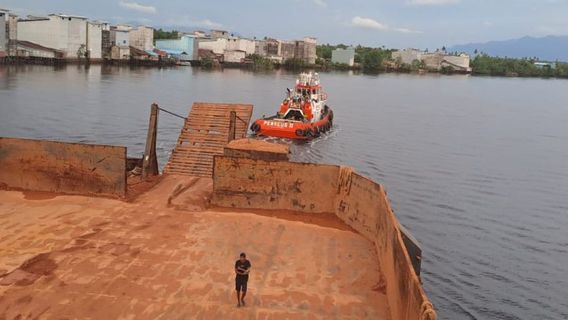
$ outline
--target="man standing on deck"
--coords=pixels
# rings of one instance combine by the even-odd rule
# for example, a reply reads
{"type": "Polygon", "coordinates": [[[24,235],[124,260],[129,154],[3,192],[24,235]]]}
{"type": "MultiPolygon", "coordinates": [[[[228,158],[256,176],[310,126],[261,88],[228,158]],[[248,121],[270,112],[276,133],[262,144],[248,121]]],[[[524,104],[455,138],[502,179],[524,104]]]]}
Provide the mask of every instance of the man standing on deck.
{"type": "Polygon", "coordinates": [[[240,259],[235,262],[236,284],[236,290],[238,302],[237,307],[245,306],[245,302],[244,299],[246,295],[247,288],[247,284],[249,276],[251,265],[250,261],[246,259],[246,255],[244,252],[240,254],[240,259]]]}

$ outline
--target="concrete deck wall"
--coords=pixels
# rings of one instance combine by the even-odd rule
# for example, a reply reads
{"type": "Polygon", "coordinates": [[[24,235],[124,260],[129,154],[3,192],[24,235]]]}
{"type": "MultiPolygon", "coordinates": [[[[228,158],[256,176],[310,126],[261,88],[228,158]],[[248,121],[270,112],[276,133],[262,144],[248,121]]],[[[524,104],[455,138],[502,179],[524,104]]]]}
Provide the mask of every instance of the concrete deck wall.
{"type": "Polygon", "coordinates": [[[385,279],[385,290],[392,319],[409,320],[436,320],[436,314],[422,288],[420,281],[413,268],[407,251],[404,245],[397,220],[390,206],[385,190],[381,185],[357,174],[347,167],[298,163],[283,161],[272,162],[252,159],[219,157],[215,158],[213,178],[214,189],[212,204],[227,207],[274,209],[283,209],[304,212],[333,212],[343,221],[375,244],[380,269],[385,279]]]}
{"type": "Polygon", "coordinates": [[[113,146],[80,144],[38,140],[7,138],[0,137],[0,184],[6,187],[34,191],[41,191],[88,195],[94,194],[123,197],[126,192],[126,148],[113,146]]]}
{"type": "Polygon", "coordinates": [[[342,177],[339,188],[340,192],[336,198],[337,208],[336,212],[337,216],[364,236],[375,243],[381,271],[385,278],[387,295],[392,319],[418,319],[431,320],[436,319],[436,314],[421,286],[420,281],[413,268],[399,229],[399,224],[390,206],[385,190],[383,186],[355,173],[346,172],[342,177]]]}
{"type": "Polygon", "coordinates": [[[293,163],[286,161],[268,161],[244,158],[237,158],[221,156],[215,156],[213,177],[214,191],[212,200],[213,204],[226,207],[264,209],[300,211],[314,213],[334,213],[334,202],[329,200],[335,198],[339,170],[339,166],[321,165],[302,163],[293,163]]]}

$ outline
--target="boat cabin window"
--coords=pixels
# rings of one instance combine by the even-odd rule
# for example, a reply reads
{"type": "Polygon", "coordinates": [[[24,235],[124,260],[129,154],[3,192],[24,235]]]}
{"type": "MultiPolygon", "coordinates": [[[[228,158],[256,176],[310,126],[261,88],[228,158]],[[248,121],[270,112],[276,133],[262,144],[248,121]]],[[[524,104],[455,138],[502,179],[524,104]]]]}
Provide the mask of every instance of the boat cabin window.
{"type": "Polygon", "coordinates": [[[300,121],[304,120],[304,115],[302,111],[298,109],[289,109],[286,113],[283,118],[285,119],[292,120],[300,121]]]}

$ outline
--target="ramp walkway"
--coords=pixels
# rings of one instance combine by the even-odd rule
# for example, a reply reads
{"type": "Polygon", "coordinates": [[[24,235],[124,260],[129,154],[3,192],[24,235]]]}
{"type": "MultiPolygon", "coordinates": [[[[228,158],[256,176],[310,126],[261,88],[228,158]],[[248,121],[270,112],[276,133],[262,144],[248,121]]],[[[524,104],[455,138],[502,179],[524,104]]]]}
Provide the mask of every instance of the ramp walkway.
{"type": "Polygon", "coordinates": [[[206,103],[194,103],[182,130],[178,138],[177,143],[165,168],[164,173],[201,177],[211,177],[213,169],[213,156],[218,155],[223,155],[225,145],[233,139],[245,138],[253,108],[252,104],[228,104],[206,103]],[[236,118],[231,120],[231,112],[235,112],[236,118]]]}

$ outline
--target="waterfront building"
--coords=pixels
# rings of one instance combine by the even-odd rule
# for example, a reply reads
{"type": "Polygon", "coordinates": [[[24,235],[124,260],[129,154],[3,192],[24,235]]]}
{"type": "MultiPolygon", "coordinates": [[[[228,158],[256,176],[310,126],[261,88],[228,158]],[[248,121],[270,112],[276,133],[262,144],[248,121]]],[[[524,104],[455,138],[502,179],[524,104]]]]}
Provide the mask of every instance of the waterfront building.
{"type": "Polygon", "coordinates": [[[293,41],[288,41],[280,40],[279,43],[279,56],[281,56],[284,61],[288,59],[290,59],[295,58],[296,48],[296,43],[293,41]]]}
{"type": "Polygon", "coordinates": [[[232,51],[242,51],[246,52],[247,55],[254,54],[256,50],[256,48],[255,41],[250,39],[235,37],[229,37],[227,40],[227,45],[225,50],[232,51]]]}
{"type": "Polygon", "coordinates": [[[44,47],[55,49],[64,52],[65,58],[85,58],[87,55],[87,17],[57,14],[51,14],[46,17],[30,17],[18,20],[17,25],[17,39],[34,43],[44,47]]]}
{"type": "Polygon", "coordinates": [[[423,53],[421,56],[421,60],[424,64],[427,69],[438,71],[444,68],[450,68],[456,71],[471,72],[470,63],[470,59],[469,55],[465,54],[455,55],[448,54],[443,51],[437,51],[433,53],[423,53]]]}
{"type": "Polygon", "coordinates": [[[396,61],[401,64],[404,64],[411,65],[415,60],[420,61],[422,60],[422,56],[423,52],[422,51],[417,49],[410,48],[408,49],[400,50],[392,52],[392,59],[396,61]]]}
{"type": "Polygon", "coordinates": [[[65,52],[51,48],[45,47],[35,43],[27,41],[22,40],[18,40],[16,46],[17,57],[33,57],[40,58],[61,59],[65,57],[65,52]]]}
{"type": "Polygon", "coordinates": [[[13,56],[16,54],[17,36],[17,22],[18,16],[10,12],[9,10],[0,8],[0,57],[7,56],[13,56]]]}
{"type": "Polygon", "coordinates": [[[141,50],[147,51],[153,49],[154,35],[153,37],[154,30],[152,27],[144,26],[138,26],[129,30],[129,38],[130,46],[134,47],[141,50]]]}
{"type": "Polygon", "coordinates": [[[4,9],[0,9],[0,58],[4,57],[8,55],[8,38],[6,37],[7,33],[6,31],[8,23],[8,19],[9,11],[4,9]]]}
{"type": "Polygon", "coordinates": [[[102,51],[102,34],[104,23],[97,21],[87,21],[86,28],[86,44],[87,56],[91,59],[99,60],[103,58],[102,51]]]}
{"type": "Polygon", "coordinates": [[[263,40],[259,40],[255,41],[255,53],[268,58],[276,62],[280,63],[286,60],[295,58],[303,61],[308,64],[314,64],[316,59],[316,39],[311,37],[306,37],[302,40],[289,41],[285,40],[279,40],[270,38],[266,38],[263,40]]]}
{"type": "Polygon", "coordinates": [[[332,63],[346,64],[350,66],[354,65],[355,50],[353,47],[349,47],[345,49],[342,48],[338,48],[332,51],[332,57],[331,59],[332,63]]]}
{"type": "Polygon", "coordinates": [[[101,24],[101,50],[102,58],[105,59],[110,59],[112,46],[111,37],[110,24],[105,22],[101,24]]]}
{"type": "Polygon", "coordinates": [[[247,53],[245,51],[241,50],[226,50],[224,53],[223,57],[223,61],[225,62],[234,63],[242,63],[246,57],[247,53]]]}
{"type": "Polygon", "coordinates": [[[209,50],[216,54],[221,55],[223,55],[227,47],[227,39],[225,38],[218,38],[214,39],[208,38],[201,38],[198,42],[198,48],[200,49],[209,50]]]}
{"type": "Polygon", "coordinates": [[[414,61],[418,61],[422,63],[426,69],[434,70],[438,71],[445,67],[446,68],[451,68],[457,71],[467,72],[471,72],[470,61],[470,56],[464,53],[457,55],[453,54],[449,54],[444,51],[438,51],[431,53],[426,52],[416,49],[404,49],[392,53],[392,59],[396,61],[398,65],[403,64],[411,65],[414,61]]]}
{"type": "Polygon", "coordinates": [[[213,40],[220,39],[227,39],[229,38],[229,34],[228,31],[222,30],[211,30],[211,37],[213,40]]]}
{"type": "Polygon", "coordinates": [[[110,37],[111,45],[114,46],[130,47],[129,29],[123,25],[121,26],[114,26],[110,28],[110,37]]]}
{"type": "Polygon", "coordinates": [[[266,40],[256,40],[254,41],[255,45],[255,52],[254,52],[256,55],[265,56],[267,55],[267,47],[266,40]]]}
{"type": "Polygon", "coordinates": [[[129,31],[133,28],[127,25],[119,25],[110,27],[110,41],[111,47],[110,54],[110,58],[114,60],[122,60],[130,58],[130,40],[129,31]]]}
{"type": "Polygon", "coordinates": [[[156,40],[156,45],[155,45],[157,49],[177,58],[181,60],[197,60],[197,55],[198,51],[197,49],[198,41],[195,41],[195,37],[191,35],[185,35],[178,39],[164,39],[156,40]]]}
{"type": "Polygon", "coordinates": [[[306,37],[301,41],[295,41],[295,58],[303,61],[308,64],[315,64],[316,58],[317,58],[316,51],[317,42],[316,38],[310,37],[306,37]]]}
{"type": "Polygon", "coordinates": [[[534,65],[535,66],[540,69],[550,68],[551,69],[556,69],[556,63],[554,62],[549,62],[537,61],[533,63],[534,65]]]}
{"type": "Polygon", "coordinates": [[[196,38],[204,38],[206,37],[206,33],[204,31],[198,30],[199,31],[195,31],[191,34],[196,38]]]}
{"type": "Polygon", "coordinates": [[[112,46],[111,49],[110,58],[114,60],[126,60],[130,58],[130,47],[128,46],[112,46]]]}

